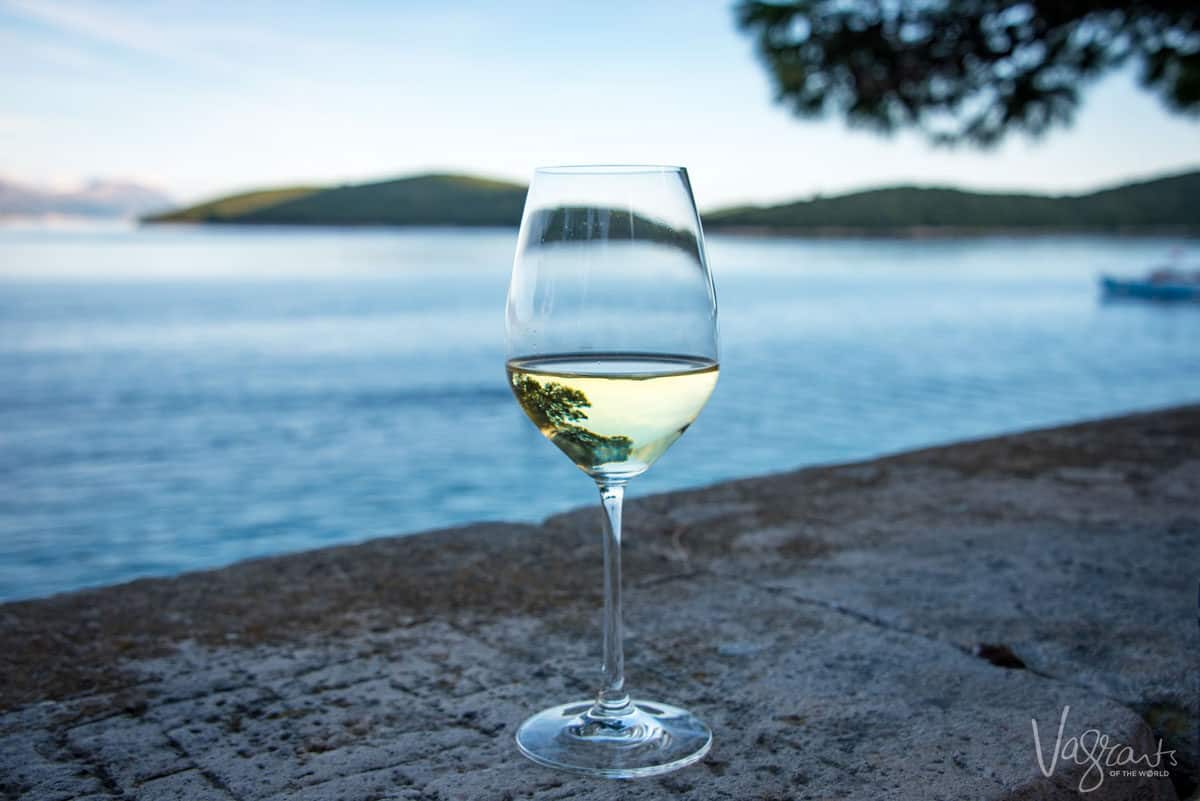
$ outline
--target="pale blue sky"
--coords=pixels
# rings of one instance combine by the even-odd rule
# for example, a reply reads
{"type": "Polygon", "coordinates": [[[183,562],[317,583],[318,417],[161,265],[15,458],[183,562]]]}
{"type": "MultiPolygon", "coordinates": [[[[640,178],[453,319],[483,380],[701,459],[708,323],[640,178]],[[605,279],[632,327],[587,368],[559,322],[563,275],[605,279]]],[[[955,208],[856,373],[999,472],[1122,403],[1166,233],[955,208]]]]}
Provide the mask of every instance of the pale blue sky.
{"type": "Polygon", "coordinates": [[[553,163],[644,162],[688,165],[701,207],[744,201],[770,201],[900,182],[1069,192],[1200,164],[1200,120],[1168,115],[1153,96],[1137,90],[1131,73],[1113,76],[1091,89],[1074,127],[1033,142],[1019,136],[992,151],[934,149],[912,134],[888,138],[846,128],[840,120],[798,121],[772,103],[767,76],[755,60],[750,40],[735,30],[729,2],[425,2],[152,3],[0,0],[0,175],[30,181],[70,182],[89,177],[130,178],[155,185],[184,200],[266,185],[364,180],[446,168],[526,181],[534,165],[553,163]]]}

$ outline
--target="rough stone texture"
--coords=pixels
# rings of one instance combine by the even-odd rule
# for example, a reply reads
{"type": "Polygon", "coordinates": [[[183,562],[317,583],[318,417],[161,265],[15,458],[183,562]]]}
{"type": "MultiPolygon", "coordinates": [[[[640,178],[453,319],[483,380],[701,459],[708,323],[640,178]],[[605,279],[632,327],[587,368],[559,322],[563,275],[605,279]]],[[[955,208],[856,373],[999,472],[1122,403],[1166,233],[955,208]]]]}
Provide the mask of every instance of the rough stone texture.
{"type": "Polygon", "coordinates": [[[807,470],[633,501],[627,510],[627,668],[637,695],[683,704],[704,716],[717,732],[714,749],[701,764],[661,779],[605,783],[554,773],[521,760],[510,737],[531,710],[588,695],[597,674],[598,512],[584,509],[534,526],[491,524],[243,563],[226,569],[0,606],[0,793],[12,799],[642,799],[1120,799],[1195,798],[1198,703],[1197,584],[1200,555],[1200,406],[911,453],[863,464],[807,470]],[[1071,707],[1064,738],[1093,728],[1141,753],[1154,753],[1160,736],[1179,762],[1169,778],[1104,776],[1099,789],[1079,792],[1087,766],[1060,762],[1048,779],[1037,768],[1030,720],[1036,717],[1049,756],[1063,706],[1071,707]]]}

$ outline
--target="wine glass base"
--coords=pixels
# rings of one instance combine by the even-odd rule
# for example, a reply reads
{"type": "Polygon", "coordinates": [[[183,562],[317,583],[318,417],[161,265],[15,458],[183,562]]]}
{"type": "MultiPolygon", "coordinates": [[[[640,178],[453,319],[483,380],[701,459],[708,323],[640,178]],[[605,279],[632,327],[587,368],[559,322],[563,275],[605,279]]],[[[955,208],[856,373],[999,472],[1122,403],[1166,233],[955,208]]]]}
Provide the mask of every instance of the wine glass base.
{"type": "Polygon", "coordinates": [[[633,778],[665,774],[697,762],[708,752],[712,741],[712,733],[704,723],[683,709],[651,701],[634,700],[627,714],[597,716],[592,713],[594,701],[582,701],[561,705],[542,711],[526,720],[516,732],[516,742],[521,753],[538,764],[582,775],[611,778],[633,778]]]}

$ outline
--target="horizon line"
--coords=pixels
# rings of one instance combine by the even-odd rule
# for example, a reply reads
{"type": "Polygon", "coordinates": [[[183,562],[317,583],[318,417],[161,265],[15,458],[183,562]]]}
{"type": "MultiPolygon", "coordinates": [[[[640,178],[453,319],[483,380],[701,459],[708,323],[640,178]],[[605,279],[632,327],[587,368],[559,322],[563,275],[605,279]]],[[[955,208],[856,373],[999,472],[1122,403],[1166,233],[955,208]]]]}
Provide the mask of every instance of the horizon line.
{"type": "MultiPolygon", "coordinates": [[[[748,202],[708,207],[701,214],[738,209],[779,207],[817,200],[838,198],[871,192],[897,189],[946,190],[982,195],[1021,196],[1052,198],[1077,198],[1125,187],[1178,177],[1200,171],[1200,161],[1189,165],[1102,183],[1083,191],[1060,192],[1031,189],[974,188],[962,185],[932,184],[905,182],[873,185],[827,193],[819,192],[774,202],[748,202]]],[[[174,211],[215,202],[241,195],[290,189],[310,189],[318,192],[430,177],[450,177],[469,178],[510,185],[515,188],[528,189],[528,184],[484,173],[456,171],[452,168],[435,168],[375,179],[341,181],[326,184],[301,182],[238,189],[180,204],[174,211]]]]}

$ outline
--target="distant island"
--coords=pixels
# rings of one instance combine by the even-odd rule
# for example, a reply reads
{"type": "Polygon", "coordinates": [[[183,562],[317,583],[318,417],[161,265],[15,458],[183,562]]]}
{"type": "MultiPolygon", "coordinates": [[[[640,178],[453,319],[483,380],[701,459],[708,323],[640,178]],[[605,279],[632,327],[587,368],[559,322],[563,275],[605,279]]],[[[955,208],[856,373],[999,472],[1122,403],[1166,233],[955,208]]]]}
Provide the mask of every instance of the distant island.
{"type": "Polygon", "coordinates": [[[379,182],[329,188],[311,187],[279,188],[233,195],[179,210],[144,218],[146,222],[353,226],[389,225],[394,226],[516,226],[520,223],[526,190],[523,185],[462,175],[430,174],[379,182]]]}
{"type": "MultiPolygon", "coordinates": [[[[875,189],[770,206],[745,206],[715,210],[702,215],[706,230],[750,234],[814,236],[829,235],[910,235],[1007,231],[1035,233],[1065,231],[1135,233],[1174,232],[1200,234],[1200,174],[1199,170],[1073,195],[973,192],[950,188],[905,186],[875,189]]],[[[151,223],[212,223],[258,225],[393,226],[516,226],[520,222],[526,187],[519,184],[456,174],[430,174],[379,182],[333,187],[288,187],[238,194],[143,219],[151,223]]]]}

